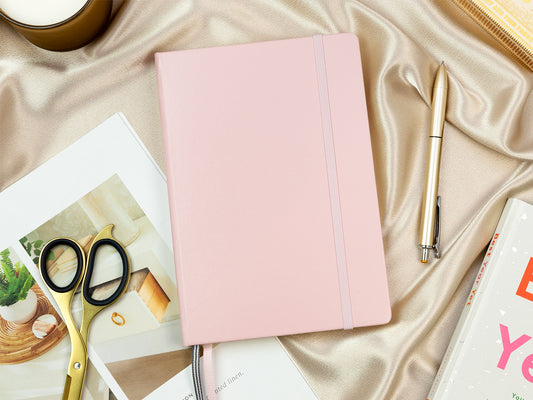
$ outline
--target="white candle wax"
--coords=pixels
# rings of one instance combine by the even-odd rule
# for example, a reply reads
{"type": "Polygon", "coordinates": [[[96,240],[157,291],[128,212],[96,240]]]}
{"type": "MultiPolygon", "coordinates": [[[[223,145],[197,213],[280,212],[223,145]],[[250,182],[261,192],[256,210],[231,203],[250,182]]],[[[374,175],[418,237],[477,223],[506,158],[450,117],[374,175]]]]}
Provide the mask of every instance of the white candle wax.
{"type": "Polygon", "coordinates": [[[0,8],[7,16],[16,21],[24,24],[36,26],[43,26],[55,24],[64,21],[77,13],[85,4],[88,0],[0,0],[0,8]]]}

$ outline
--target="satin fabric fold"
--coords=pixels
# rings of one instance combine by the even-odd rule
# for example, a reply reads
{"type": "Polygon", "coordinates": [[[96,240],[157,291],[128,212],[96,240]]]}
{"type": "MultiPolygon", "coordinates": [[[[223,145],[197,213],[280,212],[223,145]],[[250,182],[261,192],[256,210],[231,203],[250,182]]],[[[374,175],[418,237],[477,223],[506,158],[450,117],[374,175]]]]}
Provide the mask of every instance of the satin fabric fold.
{"type": "MultiPolygon", "coordinates": [[[[391,323],[379,327],[292,336],[280,339],[321,399],[360,400],[425,399],[452,334],[506,199],[513,196],[533,203],[533,74],[519,63],[489,35],[452,2],[345,0],[304,1],[300,0],[214,0],[152,1],[128,0],[115,9],[111,24],[103,35],[82,49],[64,53],[49,52],[31,45],[2,20],[0,24],[0,191],[69,145],[115,112],[123,111],[160,166],[164,167],[154,62],[154,52],[345,32],[356,33],[360,43],[393,315],[391,323]],[[417,245],[420,205],[423,188],[433,80],[440,61],[445,61],[449,74],[449,94],[444,135],[439,193],[442,197],[442,258],[426,265],[419,262],[417,245]]],[[[38,201],[38,193],[27,193],[38,201]]]]}

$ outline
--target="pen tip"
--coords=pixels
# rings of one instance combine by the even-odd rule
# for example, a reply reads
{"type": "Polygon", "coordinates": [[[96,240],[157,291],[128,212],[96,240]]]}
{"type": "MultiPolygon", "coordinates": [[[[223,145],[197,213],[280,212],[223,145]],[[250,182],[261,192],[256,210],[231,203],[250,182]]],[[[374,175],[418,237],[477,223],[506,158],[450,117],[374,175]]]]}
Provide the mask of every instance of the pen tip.
{"type": "Polygon", "coordinates": [[[423,263],[427,263],[429,259],[429,250],[427,247],[423,247],[421,253],[420,261],[423,263]]]}
{"type": "Polygon", "coordinates": [[[443,61],[442,60],[440,65],[445,66],[445,62],[443,61]]]}

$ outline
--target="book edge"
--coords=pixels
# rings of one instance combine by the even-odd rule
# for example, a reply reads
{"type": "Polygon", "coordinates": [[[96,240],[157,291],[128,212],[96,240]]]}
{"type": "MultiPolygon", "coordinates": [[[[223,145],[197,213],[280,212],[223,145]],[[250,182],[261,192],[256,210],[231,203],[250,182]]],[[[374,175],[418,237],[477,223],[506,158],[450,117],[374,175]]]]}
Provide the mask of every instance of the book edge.
{"type": "Polygon", "coordinates": [[[491,237],[488,249],[476,276],[478,278],[470,291],[455,329],[442,361],[428,395],[426,400],[436,400],[447,399],[443,396],[443,392],[447,387],[447,382],[457,359],[462,350],[462,346],[457,346],[461,339],[465,337],[472,325],[474,317],[479,307],[483,300],[482,289],[486,287],[494,274],[495,269],[491,267],[497,263],[500,259],[499,251],[504,245],[509,237],[508,233],[511,232],[512,224],[510,216],[515,213],[525,203],[520,200],[511,198],[507,200],[494,233],[491,237]],[[494,248],[490,249],[490,245],[495,239],[496,235],[502,236],[503,240],[499,240],[495,243],[494,248]],[[472,292],[475,290],[482,293],[476,293],[471,300],[472,292]],[[483,270],[485,262],[488,266],[483,270]]]}

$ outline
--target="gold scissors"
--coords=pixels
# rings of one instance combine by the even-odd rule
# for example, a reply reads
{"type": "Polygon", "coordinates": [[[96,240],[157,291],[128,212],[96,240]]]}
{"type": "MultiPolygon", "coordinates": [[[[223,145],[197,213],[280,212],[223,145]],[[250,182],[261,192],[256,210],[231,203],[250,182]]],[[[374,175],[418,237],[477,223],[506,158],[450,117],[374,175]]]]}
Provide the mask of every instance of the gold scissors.
{"type": "Polygon", "coordinates": [[[116,301],[124,292],[129,283],[130,273],[130,261],[124,246],[114,238],[111,233],[114,225],[110,224],[100,231],[94,239],[89,248],[87,261],[83,249],[79,243],[69,238],[57,238],[50,241],[43,247],[39,261],[39,268],[43,279],[57,303],[65,321],[71,340],[71,353],[62,400],[76,400],[80,399],[84,383],[88,359],[87,345],[89,325],[96,314],[116,301]],[[89,286],[94,267],[96,254],[99,248],[104,245],[110,245],[117,251],[121,258],[123,270],[120,282],[113,294],[102,300],[93,299],[89,293],[89,286]],[[68,285],[60,287],[55,284],[50,277],[47,270],[46,262],[52,249],[60,245],[64,245],[72,249],[76,254],[77,262],[76,271],[73,279],[68,285]],[[81,293],[82,309],[82,319],[80,329],[76,327],[71,311],[71,303],[76,290],[81,281],[83,281],[81,293]]]}

